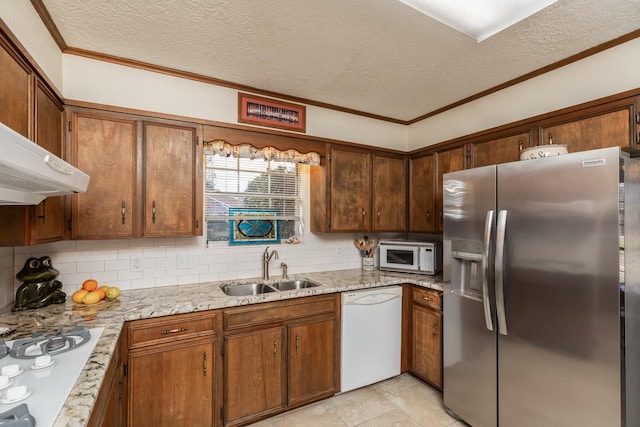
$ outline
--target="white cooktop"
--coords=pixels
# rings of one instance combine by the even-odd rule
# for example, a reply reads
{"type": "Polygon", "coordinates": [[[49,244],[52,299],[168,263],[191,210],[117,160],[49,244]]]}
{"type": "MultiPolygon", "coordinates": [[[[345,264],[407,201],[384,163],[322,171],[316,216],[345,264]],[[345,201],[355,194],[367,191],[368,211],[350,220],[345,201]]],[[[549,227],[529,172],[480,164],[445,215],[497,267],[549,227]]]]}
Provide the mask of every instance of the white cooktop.
{"type": "MultiPolygon", "coordinates": [[[[90,328],[91,339],[85,344],[70,351],[51,356],[55,363],[50,367],[42,369],[32,369],[35,359],[16,359],[9,356],[0,359],[0,370],[7,365],[18,364],[23,372],[19,375],[11,379],[11,386],[25,385],[32,394],[26,399],[9,404],[2,403],[6,396],[6,389],[0,391],[0,414],[25,402],[31,414],[35,419],[37,427],[49,427],[53,425],[67,398],[103,332],[104,328],[90,328]]],[[[6,341],[6,345],[10,348],[14,341],[6,341]]]]}

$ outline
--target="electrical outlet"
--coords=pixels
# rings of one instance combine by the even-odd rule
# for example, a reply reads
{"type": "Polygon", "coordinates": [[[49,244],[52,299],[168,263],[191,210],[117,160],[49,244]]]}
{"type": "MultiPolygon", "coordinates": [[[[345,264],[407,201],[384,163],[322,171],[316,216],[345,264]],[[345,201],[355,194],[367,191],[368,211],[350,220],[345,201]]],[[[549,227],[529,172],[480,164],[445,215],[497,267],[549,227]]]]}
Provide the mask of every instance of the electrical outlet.
{"type": "Polygon", "coordinates": [[[138,271],[142,271],[142,267],[143,267],[142,263],[142,259],[138,257],[135,257],[131,258],[131,263],[130,270],[133,272],[138,271]]]}
{"type": "Polygon", "coordinates": [[[194,262],[192,257],[188,256],[178,256],[177,258],[176,267],[179,269],[190,268],[194,266],[194,262]]]}

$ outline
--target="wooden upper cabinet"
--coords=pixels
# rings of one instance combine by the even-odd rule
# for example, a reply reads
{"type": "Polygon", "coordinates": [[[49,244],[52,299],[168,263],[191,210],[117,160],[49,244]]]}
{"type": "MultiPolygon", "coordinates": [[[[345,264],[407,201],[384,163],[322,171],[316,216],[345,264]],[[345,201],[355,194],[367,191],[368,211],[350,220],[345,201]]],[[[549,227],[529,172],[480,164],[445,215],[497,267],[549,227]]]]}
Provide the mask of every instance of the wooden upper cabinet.
{"type": "MultiPolygon", "coordinates": [[[[62,131],[63,107],[60,101],[35,75],[26,63],[17,56],[14,51],[0,40],[0,122],[35,142],[59,157],[63,158],[63,136],[62,131]]],[[[64,197],[49,197],[37,206],[0,206],[0,246],[25,246],[61,240],[64,238],[64,197]]]]}
{"type": "Polygon", "coordinates": [[[137,236],[137,193],[136,188],[137,176],[137,122],[133,119],[95,113],[82,113],[74,112],[71,117],[73,163],[91,177],[86,193],[74,195],[72,201],[72,239],[132,238],[137,236]]]}
{"type": "Polygon", "coordinates": [[[409,199],[409,232],[425,232],[432,233],[436,232],[435,189],[434,181],[435,177],[434,172],[434,155],[428,155],[411,159],[410,164],[409,199]]]}
{"type": "Polygon", "coordinates": [[[407,162],[404,156],[380,152],[373,152],[353,147],[333,145],[329,151],[328,164],[320,167],[311,167],[311,232],[331,232],[406,231],[407,185],[407,162]]]}
{"type": "Polygon", "coordinates": [[[373,202],[371,231],[379,232],[392,231],[406,231],[407,191],[407,162],[404,156],[389,156],[376,153],[373,156],[373,180],[372,184],[373,202]]]}
{"type": "Polygon", "coordinates": [[[334,232],[356,232],[369,230],[371,185],[369,176],[371,164],[371,156],[367,151],[333,147],[331,151],[330,194],[330,229],[334,232]]]}
{"type": "MultiPolygon", "coordinates": [[[[36,101],[35,142],[60,158],[64,158],[63,149],[63,115],[64,111],[62,105],[52,93],[38,81],[36,88],[36,101]]],[[[31,223],[35,222],[35,243],[41,243],[64,240],[65,236],[65,228],[64,195],[55,197],[48,197],[37,206],[31,209],[33,218],[31,223]]]]}
{"type": "Polygon", "coordinates": [[[197,138],[196,127],[180,122],[174,123],[143,121],[138,116],[82,110],[71,113],[72,145],[74,164],[89,175],[91,179],[86,193],[72,196],[72,239],[93,239],[178,236],[198,235],[202,233],[201,219],[202,213],[202,151],[197,138]]]}
{"type": "Polygon", "coordinates": [[[21,61],[0,39],[0,100],[1,104],[0,113],[0,122],[26,137],[31,137],[31,122],[32,118],[31,107],[31,89],[33,86],[33,75],[31,70],[25,62],[21,61]]]}
{"type": "Polygon", "coordinates": [[[190,127],[144,122],[144,168],[144,186],[145,202],[143,219],[144,223],[144,236],[160,237],[164,236],[201,235],[201,205],[197,202],[202,199],[197,196],[202,188],[200,183],[202,176],[200,172],[201,166],[201,157],[195,127],[190,127]]]}
{"type": "Polygon", "coordinates": [[[516,161],[519,161],[520,147],[527,148],[532,144],[531,132],[527,131],[508,136],[477,142],[471,142],[472,162],[472,167],[478,167],[498,164],[516,161]]]}
{"type": "Polygon", "coordinates": [[[436,232],[443,232],[443,175],[446,173],[462,170],[465,168],[465,147],[463,146],[444,151],[436,152],[437,166],[437,176],[436,199],[437,221],[437,225],[436,232]]]}
{"type": "Polygon", "coordinates": [[[548,144],[550,135],[555,144],[568,144],[568,152],[576,152],[594,149],[618,146],[628,150],[635,148],[635,117],[633,104],[630,104],[619,109],[581,118],[567,122],[540,126],[541,137],[544,144],[548,144]]]}

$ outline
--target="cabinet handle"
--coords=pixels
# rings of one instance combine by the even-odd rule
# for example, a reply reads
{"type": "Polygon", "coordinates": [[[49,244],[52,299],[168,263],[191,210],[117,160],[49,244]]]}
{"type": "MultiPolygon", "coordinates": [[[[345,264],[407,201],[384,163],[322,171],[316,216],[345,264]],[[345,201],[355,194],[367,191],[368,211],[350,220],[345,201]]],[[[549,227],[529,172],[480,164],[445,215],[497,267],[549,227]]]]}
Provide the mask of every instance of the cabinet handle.
{"type": "Polygon", "coordinates": [[[207,354],[205,351],[203,354],[203,376],[205,376],[206,378],[207,372],[207,354]]]}
{"type": "Polygon", "coordinates": [[[123,225],[125,224],[126,214],[126,205],[125,201],[122,201],[121,204],[121,220],[123,225]]]}
{"type": "Polygon", "coordinates": [[[299,352],[299,340],[300,338],[298,334],[296,334],[296,354],[300,353],[299,352]]]}
{"type": "Polygon", "coordinates": [[[437,322],[433,322],[432,327],[432,336],[435,338],[437,335],[436,329],[437,325],[437,322]]]}
{"type": "Polygon", "coordinates": [[[37,218],[41,220],[44,225],[45,221],[46,203],[46,199],[44,199],[41,204],[42,204],[42,214],[37,217],[37,218]]]}
{"type": "Polygon", "coordinates": [[[431,298],[426,296],[423,296],[422,299],[427,301],[431,301],[431,298]]]}
{"type": "Polygon", "coordinates": [[[273,346],[273,359],[276,360],[277,354],[277,341],[274,337],[273,346]]]}
{"type": "Polygon", "coordinates": [[[165,330],[161,332],[161,335],[166,335],[176,333],[185,332],[189,330],[189,328],[187,327],[180,327],[182,328],[178,328],[169,330],[165,330]]]}
{"type": "Polygon", "coordinates": [[[152,202],[152,223],[156,224],[155,223],[156,219],[156,203],[154,199],[152,202]]]}

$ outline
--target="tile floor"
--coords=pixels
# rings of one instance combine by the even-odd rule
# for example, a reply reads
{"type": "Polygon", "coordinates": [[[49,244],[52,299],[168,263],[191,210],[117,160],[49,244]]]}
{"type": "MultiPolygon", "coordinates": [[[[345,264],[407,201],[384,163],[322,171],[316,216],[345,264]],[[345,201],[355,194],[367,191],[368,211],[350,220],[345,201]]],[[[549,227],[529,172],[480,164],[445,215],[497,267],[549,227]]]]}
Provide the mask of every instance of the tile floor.
{"type": "Polygon", "coordinates": [[[386,427],[394,426],[403,427],[466,427],[466,424],[451,417],[445,412],[442,402],[442,393],[409,374],[403,374],[397,377],[366,387],[348,392],[253,424],[252,427],[386,427]]]}

